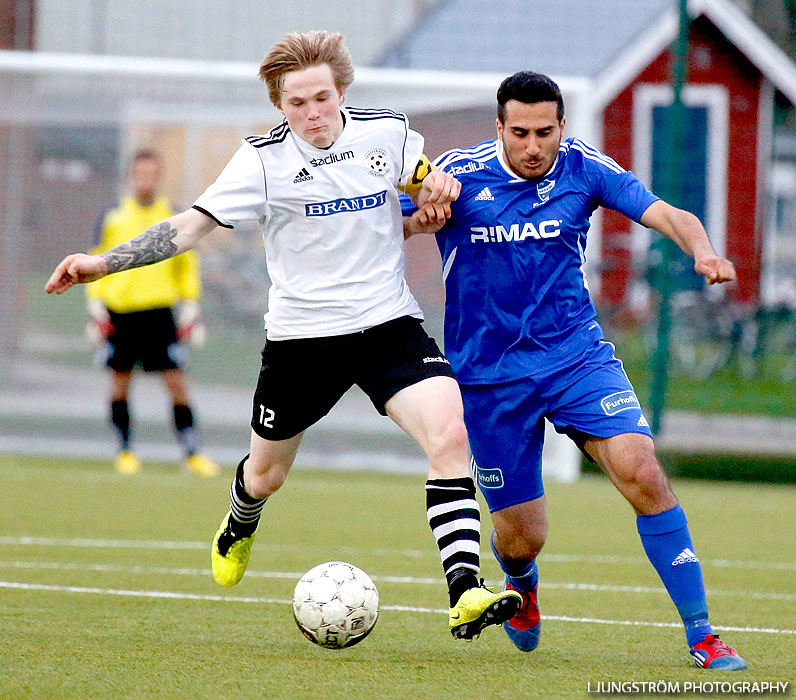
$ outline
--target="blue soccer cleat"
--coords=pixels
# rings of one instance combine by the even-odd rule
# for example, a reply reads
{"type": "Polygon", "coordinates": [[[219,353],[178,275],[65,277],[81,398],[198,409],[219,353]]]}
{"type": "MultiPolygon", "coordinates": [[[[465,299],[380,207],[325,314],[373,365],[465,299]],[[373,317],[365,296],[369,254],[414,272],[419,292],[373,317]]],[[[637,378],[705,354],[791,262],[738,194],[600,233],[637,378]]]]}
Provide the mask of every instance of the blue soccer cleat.
{"type": "Polygon", "coordinates": [[[538,579],[532,590],[525,590],[518,585],[519,581],[506,575],[504,590],[512,590],[521,594],[523,601],[520,608],[511,619],[502,624],[509,638],[518,649],[525,652],[533,651],[539,644],[541,623],[538,601],[538,579]]]}

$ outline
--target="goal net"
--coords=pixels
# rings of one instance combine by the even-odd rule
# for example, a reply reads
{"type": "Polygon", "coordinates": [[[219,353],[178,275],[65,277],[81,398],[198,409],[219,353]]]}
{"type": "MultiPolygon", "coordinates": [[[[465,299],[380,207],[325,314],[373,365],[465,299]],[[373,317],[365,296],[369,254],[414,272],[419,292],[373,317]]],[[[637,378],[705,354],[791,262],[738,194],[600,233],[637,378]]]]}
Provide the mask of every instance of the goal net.
{"type": "MultiPolygon", "coordinates": [[[[24,351],[31,331],[54,333],[55,345],[70,347],[83,330],[82,321],[63,319],[55,326],[41,328],[47,321],[35,315],[42,284],[53,267],[65,254],[90,249],[99,212],[125,190],[130,154],[143,146],[161,151],[165,161],[164,192],[177,207],[187,207],[212,182],[246,135],[266,133],[282,116],[268,101],[266,87],[257,78],[258,65],[247,63],[1,51],[0,60],[0,198],[0,293],[5,309],[0,319],[0,373],[13,372],[13,363],[24,351]]],[[[358,68],[345,102],[361,107],[386,107],[409,114],[411,126],[426,136],[426,153],[432,158],[449,148],[470,146],[495,136],[495,92],[504,75],[365,68],[358,68]]],[[[268,284],[261,238],[256,226],[241,226],[232,231],[219,229],[202,242],[203,310],[210,325],[261,336],[268,284]]],[[[407,242],[407,278],[426,315],[430,333],[441,338],[443,299],[440,258],[433,237],[418,237],[407,242]]],[[[590,133],[588,118],[578,109],[586,86],[561,80],[569,122],[580,133],[590,133]]]]}

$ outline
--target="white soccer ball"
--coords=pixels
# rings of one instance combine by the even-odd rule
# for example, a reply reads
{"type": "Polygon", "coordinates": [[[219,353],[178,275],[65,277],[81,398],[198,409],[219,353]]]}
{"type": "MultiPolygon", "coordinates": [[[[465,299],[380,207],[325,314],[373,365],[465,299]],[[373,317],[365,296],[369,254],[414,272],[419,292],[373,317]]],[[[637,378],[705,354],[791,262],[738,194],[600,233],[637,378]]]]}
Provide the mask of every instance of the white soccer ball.
{"type": "Polygon", "coordinates": [[[379,602],[378,592],[372,580],[364,571],[346,562],[332,561],[313,567],[298,582],[294,590],[293,605],[294,619],[301,632],[311,641],[325,648],[335,649],[352,646],[366,637],[372,630],[378,618],[379,602]]]}

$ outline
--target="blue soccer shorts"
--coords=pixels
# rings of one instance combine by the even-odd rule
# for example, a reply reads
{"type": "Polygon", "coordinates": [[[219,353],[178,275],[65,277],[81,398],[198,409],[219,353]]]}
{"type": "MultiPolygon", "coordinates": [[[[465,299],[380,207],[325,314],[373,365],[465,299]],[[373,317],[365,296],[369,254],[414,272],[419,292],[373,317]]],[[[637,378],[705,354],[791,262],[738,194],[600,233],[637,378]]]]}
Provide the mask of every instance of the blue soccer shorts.
{"type": "Polygon", "coordinates": [[[600,339],[576,363],[528,378],[492,385],[461,385],[464,411],[473,458],[474,475],[491,512],[538,498],[544,494],[541,460],[545,428],[544,419],[550,420],[557,432],[568,435],[580,448],[589,436],[610,437],[627,433],[652,434],[637,397],[620,361],[615,358],[613,345],[600,339]]]}

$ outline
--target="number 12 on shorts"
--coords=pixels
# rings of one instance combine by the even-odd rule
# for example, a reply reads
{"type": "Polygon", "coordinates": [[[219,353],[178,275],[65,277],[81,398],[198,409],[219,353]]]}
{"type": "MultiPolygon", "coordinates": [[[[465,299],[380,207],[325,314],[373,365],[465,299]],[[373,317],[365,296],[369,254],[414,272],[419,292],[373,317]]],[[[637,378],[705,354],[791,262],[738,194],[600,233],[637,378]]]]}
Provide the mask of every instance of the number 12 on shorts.
{"type": "Polygon", "coordinates": [[[266,407],[262,404],[260,404],[260,417],[259,422],[265,427],[269,428],[273,428],[273,420],[275,416],[275,412],[271,409],[266,407]]]}

